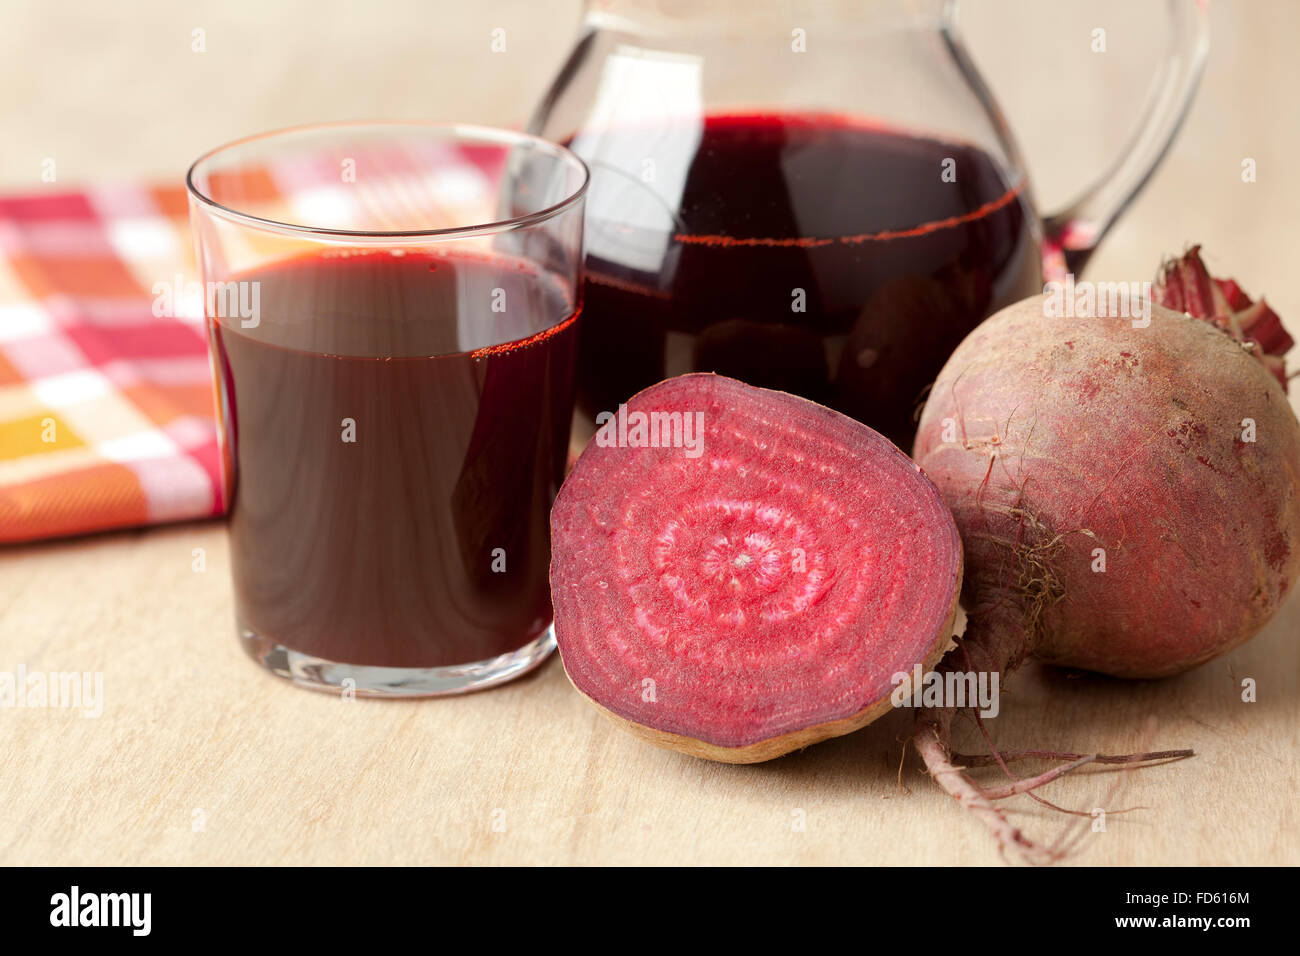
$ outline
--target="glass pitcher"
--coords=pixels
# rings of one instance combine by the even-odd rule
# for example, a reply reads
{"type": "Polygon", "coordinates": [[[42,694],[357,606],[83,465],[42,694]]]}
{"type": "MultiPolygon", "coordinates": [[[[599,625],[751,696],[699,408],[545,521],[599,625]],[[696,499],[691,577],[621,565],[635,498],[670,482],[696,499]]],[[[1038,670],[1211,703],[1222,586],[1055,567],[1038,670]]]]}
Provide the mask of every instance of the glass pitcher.
{"type": "Polygon", "coordinates": [[[582,34],[530,123],[531,131],[568,145],[593,171],[587,204],[587,265],[580,349],[579,408],[590,419],[664,377],[690,371],[713,371],[808,397],[853,415],[909,448],[918,405],[946,358],[972,327],[998,308],[1041,290],[1045,275],[1077,271],[1159,162],[1181,124],[1198,82],[1208,44],[1205,11],[1191,0],[1169,0],[1169,46],[1136,138],[1084,197],[1059,214],[1039,218],[1016,145],[955,31],[955,3],[942,0],[823,0],[795,5],[781,0],[596,0],[588,3],[582,34]]]}

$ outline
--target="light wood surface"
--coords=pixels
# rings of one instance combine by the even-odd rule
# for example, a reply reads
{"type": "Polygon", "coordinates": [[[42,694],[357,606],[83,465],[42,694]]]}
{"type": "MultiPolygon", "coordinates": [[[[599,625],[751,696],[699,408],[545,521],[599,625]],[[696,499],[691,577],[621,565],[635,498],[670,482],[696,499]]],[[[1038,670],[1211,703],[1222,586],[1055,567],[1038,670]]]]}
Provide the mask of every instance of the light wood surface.
{"type": "MultiPolygon", "coordinates": [[[[0,709],[0,864],[242,863],[616,863],[986,864],[998,862],[986,834],[901,754],[911,715],[895,712],[863,731],[763,765],[727,767],[656,749],[615,729],[569,687],[557,660],[511,686],[462,698],[419,702],[347,701],[298,689],[261,671],[240,652],[233,633],[225,527],[211,522],[11,548],[0,552],[0,670],[102,672],[104,711],[97,719],[64,709],[0,709]],[[194,548],[205,549],[206,571],[192,570],[194,548]]],[[[179,13],[157,1],[128,14],[94,4],[58,7],[34,0],[6,5],[0,37],[0,115],[8,142],[0,157],[0,188],[33,188],[43,155],[57,155],[69,181],[175,173],[203,148],[245,132],[291,122],[373,115],[519,120],[564,53],[576,14],[573,4],[394,4],[386,22],[362,14],[363,5],[235,3],[179,13]],[[471,49],[499,19],[519,38],[518,52],[487,67],[471,49]],[[197,76],[186,46],[191,26],[205,25],[222,58],[197,76]]],[[[1128,683],[1030,668],[1015,677],[993,730],[1001,746],[1112,751],[1193,746],[1195,759],[1139,772],[1079,775],[1052,785],[1048,797],[1074,809],[1140,807],[1087,834],[1071,862],[1090,864],[1300,863],[1300,598],[1260,635],[1231,655],[1164,683],[1128,683]],[[1241,680],[1256,679],[1258,702],[1241,701],[1241,680]]],[[[1161,255],[1203,240],[1212,266],[1231,270],[1250,291],[1263,291],[1300,333],[1294,229],[1300,217],[1300,123],[1292,106],[1300,77],[1291,47],[1300,30],[1300,7],[1264,2],[1214,4],[1214,52],[1194,113],[1167,164],[1093,261],[1092,276],[1148,276],[1161,255]],[[1259,182],[1240,182],[1242,158],[1257,159],[1259,182]]],[[[1120,140],[1157,42],[1116,3],[1044,15],[1023,3],[970,3],[965,29],[1027,152],[1048,207],[1065,198],[1120,140]],[[1078,62],[1066,53],[1098,22],[1110,23],[1114,60],[1078,62]]],[[[1018,798],[1014,818],[1041,835],[1058,834],[1071,820],[1018,798]]]]}

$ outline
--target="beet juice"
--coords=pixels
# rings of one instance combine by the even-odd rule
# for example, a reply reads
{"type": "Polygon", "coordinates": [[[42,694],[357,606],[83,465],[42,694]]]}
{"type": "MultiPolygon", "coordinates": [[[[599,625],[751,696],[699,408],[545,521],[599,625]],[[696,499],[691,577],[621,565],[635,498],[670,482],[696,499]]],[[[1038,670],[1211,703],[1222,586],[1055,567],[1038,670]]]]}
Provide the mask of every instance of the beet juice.
{"type": "Polygon", "coordinates": [[[808,397],[859,418],[909,448],[915,410],[948,355],[972,328],[997,308],[1042,290],[1037,225],[1020,182],[1011,182],[997,163],[978,148],[913,135],[836,115],[753,113],[583,131],[568,144],[594,171],[588,199],[585,311],[579,363],[579,404],[588,415],[609,409],[664,377],[688,371],[713,371],[808,397]]]}
{"type": "Polygon", "coordinates": [[[237,277],[260,283],[261,316],[255,328],[243,328],[238,320],[209,320],[220,398],[225,408],[233,576],[237,619],[243,635],[329,661],[391,667],[428,668],[479,662],[518,649],[544,632],[550,623],[548,513],[566,462],[577,333],[575,306],[559,283],[522,260],[484,255],[344,249],[317,252],[237,277]]]}

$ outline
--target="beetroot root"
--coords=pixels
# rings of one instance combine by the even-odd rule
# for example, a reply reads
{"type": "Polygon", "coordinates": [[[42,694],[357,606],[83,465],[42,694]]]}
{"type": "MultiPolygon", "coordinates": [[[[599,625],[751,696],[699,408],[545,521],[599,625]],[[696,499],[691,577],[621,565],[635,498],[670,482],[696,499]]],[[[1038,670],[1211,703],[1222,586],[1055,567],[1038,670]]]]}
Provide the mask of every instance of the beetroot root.
{"type": "MultiPolygon", "coordinates": [[[[985,322],[959,347],[940,374],[921,418],[914,457],[943,492],[962,534],[968,570],[963,596],[969,627],[940,669],[1010,672],[1027,657],[1128,678],[1155,678],[1176,674],[1235,647],[1256,633],[1277,611],[1300,571],[1300,428],[1272,371],[1249,348],[1205,321],[1153,305],[1150,327],[1140,328],[1127,318],[1045,318],[1041,298],[1010,306],[985,322]]],[[[914,740],[935,780],[988,823],[1003,844],[1043,857],[949,758],[949,730],[953,709],[919,711],[914,740]]]]}
{"type": "Polygon", "coordinates": [[[895,674],[934,666],[950,636],[961,576],[961,548],[954,523],[936,488],[902,452],[870,428],[812,402],[713,375],[675,377],[640,393],[589,443],[557,497],[552,513],[551,583],[557,641],[566,673],[578,690],[627,729],[659,745],[719,761],[743,763],[765,760],[859,728],[890,708],[895,674]],[[700,424],[698,448],[648,447],[637,417],[646,415],[654,438],[673,433],[667,422],[700,424]]]}

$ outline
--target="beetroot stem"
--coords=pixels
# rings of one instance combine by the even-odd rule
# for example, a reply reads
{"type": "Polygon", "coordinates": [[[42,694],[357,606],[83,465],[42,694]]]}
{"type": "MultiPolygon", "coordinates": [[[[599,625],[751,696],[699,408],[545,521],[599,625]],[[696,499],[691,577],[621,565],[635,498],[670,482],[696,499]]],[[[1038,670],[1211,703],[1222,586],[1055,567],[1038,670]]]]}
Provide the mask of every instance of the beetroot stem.
{"type": "Polygon", "coordinates": [[[1045,772],[1035,777],[1023,779],[1013,779],[1012,783],[997,787],[982,787],[985,796],[992,800],[997,800],[1020,794],[1025,794],[1070,772],[1095,760],[1095,755],[1084,755],[1078,759],[1045,772]]]}
{"type": "MultiPolygon", "coordinates": [[[[913,740],[930,774],[941,787],[986,824],[997,840],[1001,853],[1014,846],[1032,863],[1050,863],[1062,858],[1067,851],[1058,845],[1047,847],[1033,841],[1009,821],[994,801],[1023,794],[1050,808],[1074,816],[1087,816],[1091,814],[1058,806],[1032,791],[1085,765],[1099,763],[1130,766],[1182,759],[1194,755],[1190,749],[1142,752],[1123,755],[1107,755],[1031,749],[1000,753],[977,710],[970,711],[991,752],[986,755],[969,755],[950,752],[951,724],[959,709],[948,707],[919,711],[913,740]],[[1011,760],[1050,758],[1067,762],[1028,779],[1017,778],[1008,765],[1011,760]],[[983,787],[972,780],[964,771],[974,766],[999,766],[1012,782],[996,787],[983,787]]],[[[1028,644],[1024,614],[1013,601],[983,602],[969,618],[967,630],[937,669],[941,672],[962,666],[973,671],[973,656],[979,656],[988,671],[1008,674],[1024,656],[1024,649],[1028,644]]]]}
{"type": "Polygon", "coordinates": [[[948,733],[940,712],[931,716],[927,715],[918,722],[913,740],[931,776],[940,786],[987,826],[998,842],[1000,851],[1005,854],[1007,848],[1014,847],[1036,862],[1052,862],[1057,856],[1026,837],[986,795],[982,789],[971,781],[962,771],[951,763],[947,748],[948,733]]]}
{"type": "MultiPolygon", "coordinates": [[[[1098,754],[1084,754],[1071,752],[1027,749],[1000,752],[1002,760],[1009,763],[1027,759],[1040,759],[1074,761],[1086,756],[1093,762],[1101,764],[1128,764],[1185,759],[1195,755],[1194,749],[1186,749],[1135,753],[1120,755],[1098,754]]],[[[991,766],[998,762],[993,754],[967,754],[954,752],[951,756],[954,762],[968,768],[991,766]]]]}

